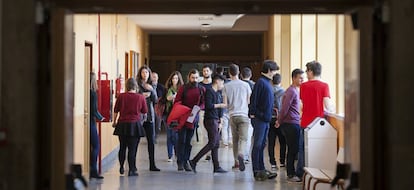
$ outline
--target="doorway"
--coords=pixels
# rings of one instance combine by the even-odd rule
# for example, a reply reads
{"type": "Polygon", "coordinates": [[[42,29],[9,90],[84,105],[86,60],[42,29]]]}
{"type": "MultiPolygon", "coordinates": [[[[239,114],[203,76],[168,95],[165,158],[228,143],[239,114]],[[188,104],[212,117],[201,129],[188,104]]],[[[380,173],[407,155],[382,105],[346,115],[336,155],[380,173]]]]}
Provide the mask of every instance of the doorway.
{"type": "MultiPolygon", "coordinates": [[[[223,12],[238,12],[236,11],[237,7],[236,7],[233,9],[225,11],[223,9],[223,12]]],[[[213,11],[214,9],[211,7],[210,6],[211,10],[210,8],[209,10],[207,5],[207,10],[213,11]]],[[[277,9],[273,9],[272,11],[268,10],[270,12],[278,12],[274,10],[279,10],[277,9]]],[[[339,9],[339,12],[343,12],[342,8],[343,10],[344,8],[342,7],[340,11],[339,9]]],[[[82,6],[82,3],[77,4],[80,6],[82,6]]],[[[165,8],[165,6],[169,7],[167,5],[163,5],[165,8]]],[[[135,68],[131,68],[131,69],[130,73],[133,69],[135,68]]],[[[367,33],[369,34],[370,30],[369,32],[369,29],[367,33]]],[[[252,10],[248,10],[247,12],[251,11],[252,10]]],[[[132,56],[132,54],[130,58],[131,60],[132,56]]],[[[119,8],[120,10],[123,8],[119,8]]],[[[202,11],[198,9],[200,12],[202,11]]],[[[302,9],[306,10],[305,8],[302,9]]],[[[282,12],[281,9],[280,11],[282,12]]],[[[265,12],[267,11],[262,11],[265,12]]],[[[196,6],[195,4],[194,6],[196,6]]],[[[172,7],[174,7],[173,5],[172,7]]],[[[286,7],[288,7],[287,5],[286,7]]],[[[160,11],[159,9],[158,11],[160,11]]],[[[155,10],[154,12],[156,12],[155,10]]],[[[134,71],[133,73],[135,73],[134,71]]]]}

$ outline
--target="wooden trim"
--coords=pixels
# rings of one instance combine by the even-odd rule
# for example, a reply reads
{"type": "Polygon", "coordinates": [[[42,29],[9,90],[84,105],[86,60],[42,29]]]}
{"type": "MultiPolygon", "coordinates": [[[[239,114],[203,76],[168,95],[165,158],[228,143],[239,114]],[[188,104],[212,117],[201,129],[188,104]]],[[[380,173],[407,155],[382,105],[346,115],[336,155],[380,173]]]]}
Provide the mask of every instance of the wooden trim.
{"type": "Polygon", "coordinates": [[[51,95],[51,140],[50,144],[51,148],[51,159],[50,166],[51,170],[50,181],[50,189],[65,189],[66,180],[64,174],[69,173],[69,168],[73,161],[73,121],[74,89],[74,53],[73,20],[73,16],[67,13],[65,9],[56,9],[52,11],[51,31],[51,58],[52,62],[51,67],[51,95]]]}
{"type": "Polygon", "coordinates": [[[343,13],[349,10],[356,8],[357,6],[373,4],[374,0],[297,0],[293,2],[292,1],[280,0],[267,1],[259,0],[248,1],[222,0],[221,1],[215,0],[199,0],[195,1],[191,0],[162,1],[156,0],[136,1],[126,0],[48,0],[54,2],[55,2],[58,7],[63,7],[68,8],[77,13],[141,13],[178,14],[182,13],[186,14],[191,13],[204,13],[208,14],[215,13],[226,14],[224,13],[245,14],[255,14],[259,13],[264,14],[284,13],[282,14],[297,13],[343,13]]]}

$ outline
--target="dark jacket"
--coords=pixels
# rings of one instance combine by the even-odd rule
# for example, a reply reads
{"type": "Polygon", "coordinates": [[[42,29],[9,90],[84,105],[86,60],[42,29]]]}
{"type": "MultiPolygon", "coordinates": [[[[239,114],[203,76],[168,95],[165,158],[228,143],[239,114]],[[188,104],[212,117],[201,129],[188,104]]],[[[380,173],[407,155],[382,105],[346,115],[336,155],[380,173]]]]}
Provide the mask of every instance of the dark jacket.
{"type": "Polygon", "coordinates": [[[254,86],[251,97],[250,98],[249,111],[249,115],[255,115],[255,118],[259,119],[265,122],[270,122],[272,117],[273,106],[274,100],[273,89],[270,81],[271,80],[264,76],[261,76],[254,86]]]}

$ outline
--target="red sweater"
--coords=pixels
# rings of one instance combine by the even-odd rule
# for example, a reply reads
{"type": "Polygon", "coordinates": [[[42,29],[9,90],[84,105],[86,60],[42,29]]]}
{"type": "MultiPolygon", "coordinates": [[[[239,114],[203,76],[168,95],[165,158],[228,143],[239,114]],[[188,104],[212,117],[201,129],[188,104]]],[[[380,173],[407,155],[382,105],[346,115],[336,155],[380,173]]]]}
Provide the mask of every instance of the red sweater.
{"type": "Polygon", "coordinates": [[[205,88],[200,86],[198,87],[193,87],[187,84],[182,86],[181,86],[178,91],[176,97],[174,101],[177,102],[182,102],[182,104],[190,108],[193,108],[194,105],[199,105],[201,109],[204,109],[204,100],[205,88]],[[187,88],[186,92],[185,99],[183,99],[184,88],[187,88]],[[198,88],[201,88],[201,93],[202,91],[203,96],[200,96],[200,89],[198,88]]]}
{"type": "Polygon", "coordinates": [[[143,95],[136,93],[127,92],[119,95],[117,99],[115,104],[114,111],[116,113],[120,113],[119,117],[118,122],[136,122],[140,121],[140,114],[143,113],[147,113],[148,111],[145,98],[143,95]]]}

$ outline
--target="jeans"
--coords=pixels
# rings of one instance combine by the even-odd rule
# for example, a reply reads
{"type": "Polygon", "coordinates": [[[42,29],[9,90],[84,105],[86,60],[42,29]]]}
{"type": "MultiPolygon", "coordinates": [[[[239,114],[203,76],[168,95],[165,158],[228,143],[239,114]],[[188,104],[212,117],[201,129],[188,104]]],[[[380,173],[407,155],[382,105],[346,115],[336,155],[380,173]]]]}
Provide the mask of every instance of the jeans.
{"type": "Polygon", "coordinates": [[[280,160],[279,158],[280,164],[285,164],[286,154],[286,142],[285,137],[282,133],[281,129],[279,128],[275,128],[274,125],[275,125],[276,119],[272,119],[271,123],[270,124],[268,136],[268,147],[269,161],[271,165],[276,165],[275,154],[275,149],[276,139],[277,137],[280,145],[280,160]]]}
{"type": "Polygon", "coordinates": [[[175,146],[177,141],[178,136],[177,132],[172,129],[168,127],[167,128],[167,146],[168,158],[171,159],[174,153],[175,154],[176,154],[175,150],[175,146]]]}
{"type": "Polygon", "coordinates": [[[218,120],[216,119],[204,119],[204,126],[207,131],[208,135],[208,142],[197,154],[192,160],[196,163],[206,154],[210,151],[211,151],[212,158],[214,169],[215,169],[219,168],[218,155],[218,151],[220,139],[220,137],[218,129],[218,120]]]}
{"type": "Polygon", "coordinates": [[[299,143],[300,133],[301,129],[299,124],[284,123],[282,123],[280,127],[280,128],[282,132],[285,136],[287,147],[288,147],[287,160],[286,171],[287,169],[287,176],[295,176],[296,174],[294,164],[295,158],[297,157],[299,149],[299,143]]]}
{"type": "Polygon", "coordinates": [[[269,128],[269,122],[265,122],[259,119],[253,117],[252,121],[254,130],[253,131],[253,141],[252,158],[252,162],[253,170],[254,174],[256,172],[263,171],[265,170],[264,161],[264,150],[266,143],[266,139],[269,128]]]}
{"type": "Polygon", "coordinates": [[[194,134],[194,129],[191,129],[184,127],[178,131],[178,140],[176,145],[177,159],[177,163],[178,165],[182,165],[186,163],[189,159],[191,152],[192,147],[191,142],[192,138],[194,134]]]}
{"type": "Polygon", "coordinates": [[[300,131],[299,144],[298,159],[296,171],[296,175],[301,179],[304,173],[304,140],[304,129],[301,128],[300,131]]]}
{"type": "Polygon", "coordinates": [[[222,122],[220,124],[222,127],[221,133],[222,139],[223,144],[227,145],[230,143],[228,142],[232,140],[232,131],[229,122],[229,114],[228,112],[224,112],[222,118],[222,122]]]}
{"type": "Polygon", "coordinates": [[[91,150],[90,157],[90,171],[91,175],[98,175],[98,171],[97,166],[98,155],[100,150],[99,138],[96,125],[95,118],[91,118],[90,121],[90,152],[91,150]]]}
{"type": "Polygon", "coordinates": [[[118,136],[120,144],[120,147],[118,155],[120,166],[123,168],[126,157],[126,150],[128,147],[128,159],[129,171],[137,171],[136,164],[136,155],[138,146],[140,139],[139,137],[123,136],[118,136]]]}

